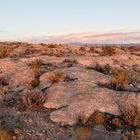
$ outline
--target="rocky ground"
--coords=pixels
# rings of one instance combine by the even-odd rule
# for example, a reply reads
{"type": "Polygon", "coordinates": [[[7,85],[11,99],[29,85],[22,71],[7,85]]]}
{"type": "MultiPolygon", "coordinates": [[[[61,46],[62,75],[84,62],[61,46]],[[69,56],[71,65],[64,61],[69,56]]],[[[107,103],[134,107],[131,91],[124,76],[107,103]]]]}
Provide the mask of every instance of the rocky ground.
{"type": "Polygon", "coordinates": [[[0,139],[3,140],[66,140],[133,140],[140,140],[140,46],[127,47],[115,46],[114,47],[106,46],[99,47],[97,46],[71,46],[51,44],[47,45],[43,44],[32,44],[16,42],[1,42],[0,45],[0,139]]]}

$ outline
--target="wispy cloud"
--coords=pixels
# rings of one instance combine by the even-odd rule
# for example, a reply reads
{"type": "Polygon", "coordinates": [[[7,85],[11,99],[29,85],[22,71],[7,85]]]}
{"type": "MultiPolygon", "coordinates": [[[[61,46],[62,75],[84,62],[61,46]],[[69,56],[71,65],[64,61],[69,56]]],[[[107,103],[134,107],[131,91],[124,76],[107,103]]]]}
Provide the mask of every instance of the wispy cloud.
{"type": "Polygon", "coordinates": [[[26,41],[36,43],[71,43],[75,42],[84,43],[140,43],[140,31],[112,31],[110,32],[89,32],[73,33],[69,33],[53,35],[34,36],[28,37],[24,40],[26,41]]]}

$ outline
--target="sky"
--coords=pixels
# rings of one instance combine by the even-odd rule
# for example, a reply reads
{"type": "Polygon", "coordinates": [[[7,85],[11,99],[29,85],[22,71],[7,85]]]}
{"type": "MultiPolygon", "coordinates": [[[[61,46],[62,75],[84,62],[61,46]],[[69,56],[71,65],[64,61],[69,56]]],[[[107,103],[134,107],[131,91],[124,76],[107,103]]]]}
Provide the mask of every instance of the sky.
{"type": "Polygon", "coordinates": [[[47,42],[52,43],[52,40],[54,43],[77,42],[75,41],[87,43],[89,42],[110,43],[114,42],[115,43],[140,43],[140,0],[0,0],[0,41],[6,41],[17,40],[33,42],[47,42]]]}

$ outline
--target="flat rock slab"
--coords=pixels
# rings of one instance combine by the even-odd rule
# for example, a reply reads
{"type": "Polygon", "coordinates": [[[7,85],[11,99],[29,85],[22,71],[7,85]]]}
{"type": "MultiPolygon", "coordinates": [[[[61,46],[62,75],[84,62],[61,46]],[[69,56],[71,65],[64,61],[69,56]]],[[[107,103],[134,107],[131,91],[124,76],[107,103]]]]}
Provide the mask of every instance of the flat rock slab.
{"type": "MultiPolygon", "coordinates": [[[[79,119],[82,119],[83,123],[86,122],[93,113],[98,110],[99,111],[108,113],[116,115],[121,115],[121,113],[124,109],[126,106],[131,105],[140,106],[140,94],[138,93],[121,92],[98,86],[98,83],[109,83],[111,78],[107,75],[105,75],[94,70],[84,69],[83,67],[79,66],[74,67],[58,69],[66,75],[73,78],[77,78],[77,80],[72,82],[61,82],[53,84],[46,92],[47,96],[47,100],[45,104],[44,103],[44,107],[49,109],[51,108],[56,110],[51,113],[50,116],[51,120],[57,123],[73,125],[77,123],[79,119]]],[[[47,78],[54,72],[45,72],[40,78],[41,85],[42,84],[48,84],[48,80],[47,78]]]]}
{"type": "Polygon", "coordinates": [[[128,105],[131,105],[140,106],[140,94],[136,93],[130,93],[122,92],[122,93],[111,90],[104,88],[98,87],[95,83],[83,81],[75,81],[77,82],[72,82],[66,83],[62,82],[54,85],[50,88],[48,89],[47,94],[47,102],[43,105],[45,106],[43,107],[56,109],[56,110],[52,112],[50,116],[51,120],[57,123],[73,125],[77,123],[79,118],[84,122],[86,122],[93,113],[98,110],[98,111],[110,113],[116,115],[121,115],[121,111],[128,105]]]}
{"type": "Polygon", "coordinates": [[[7,59],[4,59],[0,60],[0,67],[1,75],[4,75],[8,81],[10,86],[23,86],[27,85],[29,81],[33,78],[34,75],[32,70],[28,67],[26,63],[24,63],[19,60],[15,61],[17,60],[7,59]]]}

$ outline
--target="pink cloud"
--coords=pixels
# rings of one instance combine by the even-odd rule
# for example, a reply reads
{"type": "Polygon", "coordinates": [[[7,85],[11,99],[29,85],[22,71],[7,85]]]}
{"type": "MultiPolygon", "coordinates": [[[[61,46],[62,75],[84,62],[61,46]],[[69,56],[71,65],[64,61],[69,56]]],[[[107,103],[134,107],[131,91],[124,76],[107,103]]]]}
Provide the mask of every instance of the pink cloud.
{"type": "Polygon", "coordinates": [[[113,32],[88,32],[74,33],[70,33],[60,34],[52,35],[34,36],[28,37],[24,40],[26,41],[36,43],[71,43],[75,42],[84,43],[140,43],[140,31],[128,31],[130,32],[122,31],[118,31],[120,32],[115,31],[113,32]]]}

